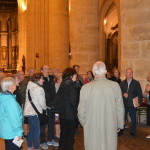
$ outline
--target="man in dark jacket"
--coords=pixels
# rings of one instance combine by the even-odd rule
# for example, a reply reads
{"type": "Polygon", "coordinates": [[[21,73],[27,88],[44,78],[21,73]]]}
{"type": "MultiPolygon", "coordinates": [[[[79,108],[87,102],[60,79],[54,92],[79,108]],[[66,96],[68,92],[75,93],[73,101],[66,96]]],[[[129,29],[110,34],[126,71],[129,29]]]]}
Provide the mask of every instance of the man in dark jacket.
{"type": "Polygon", "coordinates": [[[48,74],[50,74],[50,69],[48,65],[45,65],[41,67],[41,72],[43,73],[44,79],[43,88],[45,92],[46,103],[48,110],[47,108],[49,118],[48,121],[48,141],[46,144],[45,135],[45,129],[46,125],[41,125],[41,147],[44,149],[48,149],[48,146],[47,145],[59,146],[59,144],[53,140],[54,138],[54,127],[55,115],[51,110],[51,104],[53,100],[55,95],[56,95],[55,88],[54,80],[54,76],[48,74]]]}
{"type": "Polygon", "coordinates": [[[73,70],[74,68],[77,74],[77,81],[76,79],[75,83],[80,90],[83,85],[84,85],[84,81],[83,78],[79,73],[80,70],[80,66],[78,65],[74,65],[73,68],[73,70]]]}
{"type": "Polygon", "coordinates": [[[125,108],[125,121],[127,118],[127,113],[128,115],[128,112],[131,119],[131,128],[130,133],[133,137],[135,135],[136,125],[136,117],[137,107],[139,107],[142,103],[142,98],[143,98],[142,94],[142,90],[139,82],[134,79],[133,78],[133,70],[131,68],[127,68],[129,69],[126,69],[126,78],[125,80],[121,82],[120,86],[122,91],[123,97],[125,108]],[[138,103],[136,104],[134,104],[134,100],[133,99],[137,97],[138,99],[138,103]]]}

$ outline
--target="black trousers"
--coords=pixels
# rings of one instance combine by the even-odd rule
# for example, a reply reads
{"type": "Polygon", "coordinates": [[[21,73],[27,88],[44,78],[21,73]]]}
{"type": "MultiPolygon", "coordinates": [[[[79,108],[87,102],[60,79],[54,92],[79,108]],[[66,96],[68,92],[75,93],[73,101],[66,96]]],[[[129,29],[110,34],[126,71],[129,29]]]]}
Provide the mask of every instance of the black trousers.
{"type": "Polygon", "coordinates": [[[48,117],[49,115],[48,124],[48,139],[50,142],[53,138],[54,140],[54,133],[55,119],[55,113],[53,112],[49,109],[48,110],[48,117]]]}
{"type": "Polygon", "coordinates": [[[131,107],[125,107],[125,122],[127,119],[128,112],[131,119],[131,128],[130,133],[135,133],[136,127],[136,118],[137,108],[131,107]]]}
{"type": "Polygon", "coordinates": [[[77,119],[70,120],[64,119],[60,119],[60,126],[61,130],[60,137],[59,146],[59,150],[73,150],[74,148],[73,149],[74,145],[74,138],[77,126],[77,119]]]}
{"type": "MultiPolygon", "coordinates": [[[[50,141],[54,139],[54,132],[55,118],[55,114],[49,109],[47,110],[48,114],[48,118],[49,116],[48,121],[48,141],[50,141]]],[[[45,131],[46,125],[41,125],[40,128],[40,142],[41,144],[46,143],[46,138],[45,131]]]]}
{"type": "Polygon", "coordinates": [[[13,143],[12,144],[13,139],[9,140],[5,140],[5,149],[8,150],[21,150],[21,148],[20,148],[13,143]]]}
{"type": "Polygon", "coordinates": [[[150,105],[147,105],[147,125],[150,126],[150,105]]]}

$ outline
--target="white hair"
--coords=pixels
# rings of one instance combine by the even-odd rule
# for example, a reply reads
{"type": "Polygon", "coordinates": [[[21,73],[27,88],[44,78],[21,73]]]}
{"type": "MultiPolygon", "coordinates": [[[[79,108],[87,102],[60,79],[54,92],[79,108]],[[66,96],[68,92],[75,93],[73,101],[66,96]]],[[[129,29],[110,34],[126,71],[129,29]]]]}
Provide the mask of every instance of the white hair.
{"type": "Polygon", "coordinates": [[[11,86],[15,83],[15,79],[11,77],[6,77],[2,79],[0,85],[1,83],[1,87],[2,91],[8,91],[10,87],[11,86]]]}
{"type": "Polygon", "coordinates": [[[93,74],[96,75],[101,75],[106,74],[107,70],[106,69],[106,65],[101,61],[96,62],[93,66],[93,74]]]}

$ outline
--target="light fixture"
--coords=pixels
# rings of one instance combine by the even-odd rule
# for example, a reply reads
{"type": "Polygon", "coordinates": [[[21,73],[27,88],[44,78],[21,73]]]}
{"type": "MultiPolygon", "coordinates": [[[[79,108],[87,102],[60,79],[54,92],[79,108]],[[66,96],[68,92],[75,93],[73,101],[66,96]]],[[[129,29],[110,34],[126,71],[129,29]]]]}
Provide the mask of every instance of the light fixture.
{"type": "Polygon", "coordinates": [[[69,0],[69,13],[71,9],[71,0],[69,0]]]}
{"type": "Polygon", "coordinates": [[[106,25],[107,21],[107,19],[104,19],[104,25],[106,25]]]}
{"type": "Polygon", "coordinates": [[[16,0],[18,1],[18,5],[22,11],[28,10],[27,9],[27,0],[16,0]]]}

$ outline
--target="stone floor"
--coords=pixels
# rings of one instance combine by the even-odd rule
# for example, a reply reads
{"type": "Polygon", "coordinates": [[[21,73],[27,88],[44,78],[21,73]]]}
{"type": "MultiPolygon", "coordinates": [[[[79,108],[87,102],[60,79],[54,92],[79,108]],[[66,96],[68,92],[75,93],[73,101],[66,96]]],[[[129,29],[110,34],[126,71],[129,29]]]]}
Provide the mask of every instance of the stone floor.
{"type": "MultiPolygon", "coordinates": [[[[148,135],[150,135],[150,128],[144,125],[140,124],[139,126],[138,124],[136,135],[135,137],[131,137],[129,133],[130,133],[130,128],[126,129],[123,136],[119,137],[118,140],[118,150],[150,150],[150,139],[148,139],[144,138],[148,135]]],[[[75,140],[75,146],[74,150],[84,150],[83,133],[82,128],[79,129],[80,133],[79,135],[76,135],[75,140]]],[[[58,148],[57,147],[49,146],[49,150],[58,150],[58,148]]],[[[2,148],[2,143],[0,139],[0,150],[4,150],[3,146],[2,148]]],[[[26,150],[26,143],[24,143],[23,148],[24,146],[23,150],[26,150]]]]}

